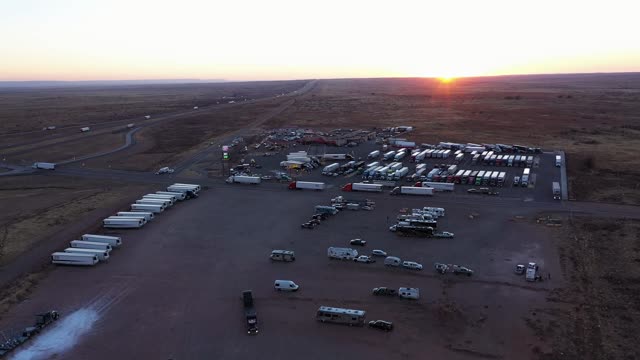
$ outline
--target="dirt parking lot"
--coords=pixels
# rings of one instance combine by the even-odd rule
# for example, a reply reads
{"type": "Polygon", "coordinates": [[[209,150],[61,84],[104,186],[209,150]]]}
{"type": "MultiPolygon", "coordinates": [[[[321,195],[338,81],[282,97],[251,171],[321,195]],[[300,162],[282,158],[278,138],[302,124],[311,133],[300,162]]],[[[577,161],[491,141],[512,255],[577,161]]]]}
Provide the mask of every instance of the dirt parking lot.
{"type": "MultiPolygon", "coordinates": [[[[472,203],[392,197],[385,194],[370,195],[377,203],[376,210],[340,213],[313,230],[301,230],[300,225],[313,211],[313,207],[340,193],[337,189],[323,192],[291,192],[266,183],[258,187],[230,186],[222,191],[205,191],[199,199],[179,204],[140,230],[119,232],[125,245],[114,251],[108,263],[91,268],[60,267],[53,270],[28,299],[14,308],[2,321],[1,325],[29,322],[32,314],[52,307],[75,319],[77,310],[91,315],[85,333],[77,333],[78,343],[61,357],[71,359],[126,357],[133,353],[149,358],[265,358],[304,357],[312,359],[378,357],[404,359],[422,357],[426,350],[435,357],[451,359],[494,358],[534,358],[535,352],[546,349],[524,320],[533,308],[546,304],[546,293],[563,283],[559,265],[545,227],[533,224],[533,209],[492,208],[472,203]],[[438,228],[455,232],[456,239],[422,239],[398,237],[386,229],[399,208],[446,205],[447,213],[438,228]],[[385,268],[381,263],[363,264],[328,260],[326,253],[327,246],[346,246],[354,236],[369,240],[364,253],[378,247],[402,258],[424,263],[423,272],[385,268]],[[367,319],[386,319],[396,323],[396,330],[388,334],[369,329],[317,323],[313,318],[320,304],[367,310],[367,319]],[[246,336],[239,292],[248,288],[254,290],[261,331],[257,337],[246,336]],[[530,284],[512,272],[516,263],[536,260],[544,271],[554,273],[553,281],[530,284]],[[371,296],[372,287],[420,287],[422,298],[416,302],[371,296]],[[472,278],[436,275],[431,266],[435,261],[464,264],[477,272],[472,278]],[[298,259],[293,263],[271,263],[267,256],[272,249],[294,249],[298,259]],[[298,294],[276,293],[273,289],[274,279],[292,279],[302,286],[298,294]],[[468,219],[472,211],[479,217],[468,219]],[[514,221],[514,214],[525,217],[514,221]]],[[[54,351],[44,353],[44,358],[53,357],[54,351]]]]}

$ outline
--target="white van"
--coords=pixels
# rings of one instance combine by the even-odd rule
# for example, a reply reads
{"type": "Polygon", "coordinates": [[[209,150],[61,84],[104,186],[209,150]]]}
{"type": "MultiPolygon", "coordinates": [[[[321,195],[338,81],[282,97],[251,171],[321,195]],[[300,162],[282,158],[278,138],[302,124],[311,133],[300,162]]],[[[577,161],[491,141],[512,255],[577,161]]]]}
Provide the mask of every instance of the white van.
{"type": "Polygon", "coordinates": [[[288,262],[295,261],[295,254],[293,251],[285,250],[273,250],[270,256],[271,260],[288,262]]]}
{"type": "Polygon", "coordinates": [[[412,299],[416,300],[419,299],[419,288],[406,288],[402,287],[398,289],[398,294],[401,298],[412,299]]]}
{"type": "Polygon", "coordinates": [[[393,266],[397,267],[401,265],[402,262],[400,258],[393,256],[389,256],[385,258],[384,263],[385,266],[393,266]]]}
{"type": "Polygon", "coordinates": [[[275,280],[274,285],[274,289],[277,291],[297,291],[300,287],[294,282],[290,280],[275,280]]]}

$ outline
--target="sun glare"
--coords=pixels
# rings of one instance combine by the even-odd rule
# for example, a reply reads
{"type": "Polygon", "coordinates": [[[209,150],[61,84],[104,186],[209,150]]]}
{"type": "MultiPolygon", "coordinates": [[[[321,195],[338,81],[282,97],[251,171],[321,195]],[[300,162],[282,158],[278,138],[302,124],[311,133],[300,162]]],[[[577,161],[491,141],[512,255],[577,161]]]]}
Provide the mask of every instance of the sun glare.
{"type": "Polygon", "coordinates": [[[447,84],[447,83],[451,83],[454,79],[453,77],[440,77],[439,80],[441,82],[447,84]]]}

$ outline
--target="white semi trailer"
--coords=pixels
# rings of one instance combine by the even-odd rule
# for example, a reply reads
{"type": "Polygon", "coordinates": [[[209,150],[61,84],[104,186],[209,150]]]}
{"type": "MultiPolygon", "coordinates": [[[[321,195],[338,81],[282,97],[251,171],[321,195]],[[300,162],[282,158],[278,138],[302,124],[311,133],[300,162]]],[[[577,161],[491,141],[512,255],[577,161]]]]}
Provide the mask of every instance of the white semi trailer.
{"type": "Polygon", "coordinates": [[[234,176],[229,176],[225,181],[230,184],[234,183],[249,184],[258,184],[261,182],[261,178],[256,176],[248,176],[236,175],[234,176]]]}
{"type": "Polygon", "coordinates": [[[103,227],[108,228],[139,228],[146,224],[146,219],[139,217],[125,217],[116,216],[103,219],[103,227]]]}
{"type": "Polygon", "coordinates": [[[147,195],[143,195],[142,199],[160,200],[167,201],[169,202],[169,206],[173,206],[174,205],[176,200],[173,196],[162,195],[156,194],[145,194],[147,195]]]}
{"type": "Polygon", "coordinates": [[[165,210],[165,206],[161,204],[139,204],[135,203],[137,204],[131,204],[131,211],[136,212],[140,211],[143,212],[151,212],[155,214],[161,213],[165,210]]]}
{"type": "Polygon", "coordinates": [[[201,186],[196,184],[177,183],[176,183],[170,186],[172,186],[183,187],[196,189],[194,190],[197,192],[201,191],[201,186]]]}
{"type": "Polygon", "coordinates": [[[176,199],[182,201],[186,199],[186,197],[185,193],[181,192],[171,192],[161,191],[157,191],[156,194],[167,195],[172,195],[176,197],[176,199]]]}
{"type": "Polygon", "coordinates": [[[391,191],[390,195],[398,195],[402,194],[407,195],[413,195],[432,196],[434,193],[434,188],[428,187],[419,187],[403,186],[401,187],[396,187],[391,191]]]}
{"type": "Polygon", "coordinates": [[[136,200],[136,203],[141,204],[158,204],[162,205],[166,208],[170,207],[172,205],[171,204],[170,200],[156,199],[143,198],[143,199],[136,200]]]}
{"type": "Polygon", "coordinates": [[[81,254],[77,253],[57,252],[53,252],[52,255],[52,263],[56,264],[67,265],[92,266],[99,262],[98,256],[94,254],[81,254]]]}
{"type": "Polygon", "coordinates": [[[314,190],[324,190],[325,188],[325,183],[321,182],[312,182],[298,181],[294,181],[289,184],[288,189],[293,190],[305,189],[314,190]]]}
{"type": "Polygon", "coordinates": [[[80,248],[91,249],[96,249],[110,252],[112,249],[111,245],[105,243],[76,240],[72,240],[70,243],[70,247],[80,248]]]}
{"type": "Polygon", "coordinates": [[[414,185],[414,186],[419,187],[427,187],[434,188],[435,191],[454,191],[455,184],[453,183],[448,183],[432,182],[426,181],[428,182],[419,182],[414,185]]]}
{"type": "Polygon", "coordinates": [[[344,191],[353,191],[376,192],[382,192],[383,188],[383,185],[379,184],[359,183],[349,183],[342,187],[343,192],[344,191]]]}
{"type": "Polygon", "coordinates": [[[154,219],[155,215],[151,212],[119,212],[118,211],[117,216],[124,217],[139,217],[143,218],[148,222],[154,219]]]}
{"type": "Polygon", "coordinates": [[[95,249],[89,249],[77,248],[69,247],[71,248],[67,248],[63,251],[66,253],[73,253],[86,254],[93,255],[97,256],[100,261],[105,261],[109,259],[109,252],[107,251],[95,249]]]}
{"type": "Polygon", "coordinates": [[[102,243],[106,243],[112,246],[113,247],[117,247],[121,246],[122,242],[122,241],[121,237],[113,236],[100,235],[90,234],[84,234],[81,239],[84,241],[98,242],[102,243]]]}

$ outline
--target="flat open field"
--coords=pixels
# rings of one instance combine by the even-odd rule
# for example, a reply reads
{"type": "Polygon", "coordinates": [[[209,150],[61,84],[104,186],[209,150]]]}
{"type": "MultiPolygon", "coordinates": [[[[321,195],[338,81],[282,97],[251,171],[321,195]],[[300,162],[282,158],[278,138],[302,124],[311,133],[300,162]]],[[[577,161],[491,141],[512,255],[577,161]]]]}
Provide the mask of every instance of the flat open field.
{"type": "Polygon", "coordinates": [[[100,123],[138,118],[148,114],[152,115],[182,110],[196,106],[203,107],[235,101],[268,97],[290,92],[302,86],[305,81],[273,81],[271,82],[254,82],[166,85],[148,85],[97,87],[70,87],[37,89],[0,89],[0,128],[0,134],[9,134],[14,132],[39,131],[46,126],[58,126],[56,130],[42,133],[47,136],[66,127],[80,127],[100,123]]]}

